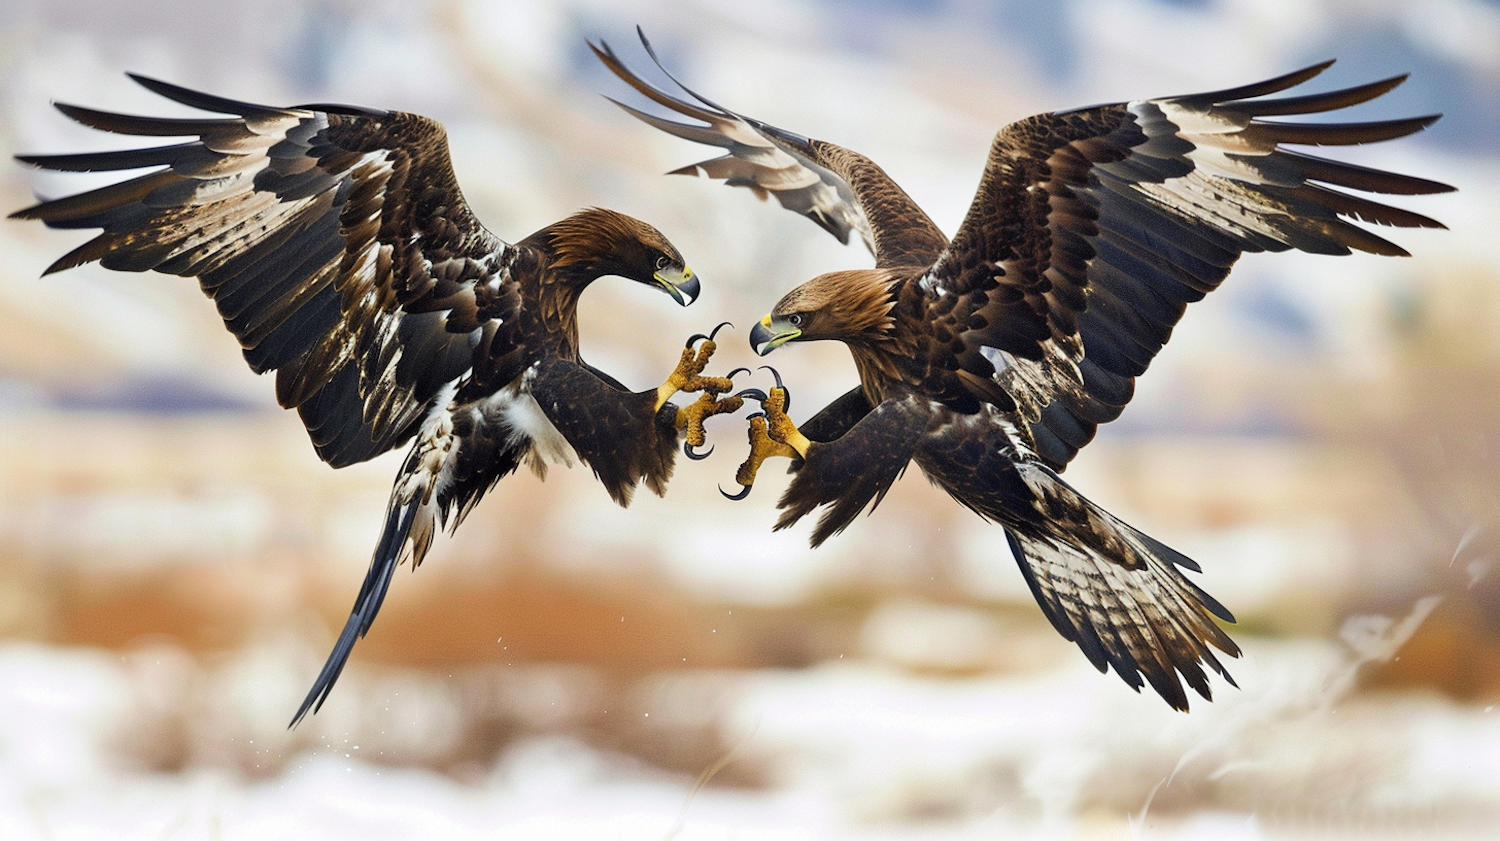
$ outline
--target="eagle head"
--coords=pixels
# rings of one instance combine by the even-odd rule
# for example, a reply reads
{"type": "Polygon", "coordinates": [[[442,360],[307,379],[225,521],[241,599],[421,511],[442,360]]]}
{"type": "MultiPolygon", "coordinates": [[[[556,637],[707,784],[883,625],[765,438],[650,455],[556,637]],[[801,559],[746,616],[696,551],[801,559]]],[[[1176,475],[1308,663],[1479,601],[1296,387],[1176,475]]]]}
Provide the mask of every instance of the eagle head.
{"type": "Polygon", "coordinates": [[[659,289],[669,294],[683,307],[693,303],[700,293],[700,282],[673,244],[656,227],[621,213],[599,208],[588,208],[552,225],[547,231],[555,269],[564,274],[576,276],[583,285],[598,277],[610,275],[619,276],[659,289]]]}
{"type": "Polygon", "coordinates": [[[749,341],[756,353],[763,356],[786,342],[833,339],[853,344],[874,343],[890,335],[894,326],[891,311],[895,303],[895,290],[899,275],[879,268],[833,272],[821,275],[789,292],[775,306],[751,331],[749,341]]]}

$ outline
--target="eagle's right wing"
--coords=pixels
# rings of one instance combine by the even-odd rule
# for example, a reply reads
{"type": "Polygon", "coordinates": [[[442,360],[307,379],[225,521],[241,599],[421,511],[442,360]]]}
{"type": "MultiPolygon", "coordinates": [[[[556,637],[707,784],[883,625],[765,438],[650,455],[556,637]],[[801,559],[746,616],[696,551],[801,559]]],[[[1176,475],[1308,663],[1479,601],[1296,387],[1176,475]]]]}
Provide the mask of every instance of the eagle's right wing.
{"type": "Polygon", "coordinates": [[[177,144],[121,151],[20,157],[23,162],[59,171],[116,171],[155,167],[153,171],[102,188],[37,204],[11,215],[60,228],[100,228],[102,233],[53,263],[48,273],[96,261],[107,268],[195,276],[241,344],[248,364],[258,373],[277,370],[277,397],[282,406],[297,407],[321,458],[337,467],[368,459],[409,439],[430,405],[479,360],[505,356],[496,350],[521,341],[512,319],[518,300],[508,264],[515,252],[477,223],[457,187],[442,126],[419,115],[326,105],[277,108],[225,99],[140,77],[132,77],[154,93],[227,118],[169,119],[124,115],[59,104],[58,110],[89,127],[127,135],[193,138],[177,144]]]}

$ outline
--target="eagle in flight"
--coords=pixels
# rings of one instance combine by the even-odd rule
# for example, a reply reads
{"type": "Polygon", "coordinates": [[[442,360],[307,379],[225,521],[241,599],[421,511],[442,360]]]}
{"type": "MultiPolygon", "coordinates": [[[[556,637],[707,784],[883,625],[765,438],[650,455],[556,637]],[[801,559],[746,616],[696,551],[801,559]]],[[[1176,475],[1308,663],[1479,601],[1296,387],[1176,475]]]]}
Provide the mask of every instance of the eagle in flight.
{"type": "Polygon", "coordinates": [[[694,122],[671,121],[618,102],[628,113],[674,136],[724,149],[726,155],[679,169],[747,188],[811,219],[843,242],[856,230],[875,256],[875,268],[824,273],[787,293],[751,332],[751,345],[762,356],[790,341],[837,340],[849,347],[861,383],[798,427],[786,417],[786,389],[740,392],[762,401],[763,415],[751,417],[751,455],[737,477],[747,492],[761,461],[772,455],[790,456],[794,475],[780,503],[779,530],[826,505],[810,540],[817,546],[881,499],[911,460],[962,505],[999,525],[1043,614],[1102,672],[1111,666],[1135,690],[1147,682],[1175,709],[1189,708],[1182,681],[1210,700],[1205,665],[1234,683],[1209,646],[1236,657],[1239,649],[1213,619],[1234,622],[1228,610],[1182,574],[1198,564],[1093,504],[1059,476],[1100,425],[1117,418],[1188,305],[1220,285],[1240,253],[1296,249],[1312,253],[1406,255],[1402,248],[1345,219],[1402,227],[1444,227],[1435,220],[1349,193],[1426,194],[1451,190],[1447,185],[1292,151],[1288,146],[1361,144],[1398,138],[1428,127],[1437,116],[1374,122],[1315,123],[1266,119],[1333,111],[1364,102],[1396,88],[1404,76],[1324,93],[1268,98],[1317,76],[1331,61],[1260,83],[1207,93],[1127,102],[1034,116],[1006,126],[995,135],[974,201],[951,241],[878,165],[852,150],[798,135],[725,108],[687,89],[667,72],[642,34],[646,52],[687,97],[664,91],[628,69],[606,43],[593,47],[599,59],[640,94],[694,122]]]}
{"type": "Polygon", "coordinates": [[[170,119],[123,115],[58,103],[59,111],[88,127],[127,135],[191,138],[184,142],[132,150],[18,158],[27,164],[59,171],[153,170],[102,188],[36,204],[11,215],[60,228],[102,229],[101,233],[49,266],[47,274],[95,261],[112,270],[160,272],[197,278],[257,374],[276,370],[276,396],[282,407],[297,408],[320,458],[337,469],[410,444],[390,495],[382,532],[351,615],[292,725],[325,701],[358,639],[370,628],[401,560],[420,564],[438,527],[456,528],[489,488],[524,463],[542,475],[548,462],[586,462],[614,500],[626,506],[637,483],[661,495],[671,474],[679,436],[701,446],[703,418],[740,407],[729,379],[700,376],[714,348],[712,335],[690,338],[677,367],[659,388],[636,393],[580,358],[577,314],[580,295],[596,278],[613,274],[662,290],[683,306],[697,298],[700,283],[669,239],[649,225],[611,210],[585,209],[509,245],[479,224],[459,191],[441,124],[416,114],[323,104],[279,108],[234,101],[133,75],[137,83],[173,101],[223,117],[170,119]],[[667,401],[678,391],[702,393],[683,410],[667,401]]]}

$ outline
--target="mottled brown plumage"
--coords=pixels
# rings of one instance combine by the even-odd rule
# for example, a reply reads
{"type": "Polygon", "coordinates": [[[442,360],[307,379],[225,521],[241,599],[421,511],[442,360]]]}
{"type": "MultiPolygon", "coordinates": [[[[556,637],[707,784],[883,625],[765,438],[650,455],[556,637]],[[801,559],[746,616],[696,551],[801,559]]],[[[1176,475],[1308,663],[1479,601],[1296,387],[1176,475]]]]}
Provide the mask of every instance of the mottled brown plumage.
{"type": "Polygon", "coordinates": [[[238,102],[135,76],[142,85],[170,99],[227,117],[176,120],[120,115],[59,104],[64,113],[89,127],[132,135],[190,137],[186,142],[146,149],[20,158],[42,168],[69,171],[155,170],[116,184],[35,205],[12,215],[61,228],[98,228],[103,232],[51,265],[48,273],[95,261],[110,269],[161,272],[198,278],[257,373],[275,370],[280,405],[298,410],[319,456],[336,468],[412,443],[395,481],[382,534],[351,616],[293,724],[325,700],[358,638],[370,627],[400,560],[421,562],[438,527],[456,527],[489,488],[526,462],[540,474],[549,461],[585,461],[615,500],[625,506],[639,483],[660,494],[671,474],[679,430],[689,419],[739,405],[697,405],[682,413],[666,399],[679,389],[721,391],[730,385],[697,377],[712,347],[689,353],[664,387],[636,393],[580,358],[577,316],[578,297],[598,276],[617,275],[664,290],[685,306],[696,297],[699,285],[675,248],[654,227],[610,210],[587,209],[509,245],[477,222],[457,187],[442,126],[419,115],[328,105],[277,108],[238,102]]]}
{"type": "Polygon", "coordinates": [[[857,363],[861,384],[796,429],[781,411],[786,393],[773,389],[752,426],[753,453],[742,482],[766,455],[792,454],[795,475],[781,502],[780,529],[823,507],[811,541],[817,546],[879,500],[911,460],[961,504],[1000,524],[1043,613],[1102,671],[1111,666],[1137,690],[1147,681],[1173,708],[1188,708],[1182,681],[1210,698],[1204,665],[1229,678],[1208,646],[1235,656],[1239,650],[1213,620],[1233,621],[1229,612],[1180,573],[1198,565],[1086,500],[1058,476],[1100,425],[1117,418],[1188,304],[1217,287],[1241,252],[1294,249],[1327,254],[1407,252],[1345,218],[1401,227],[1442,227],[1434,220],[1335,189],[1402,194],[1436,193],[1449,186],[1293,152],[1282,144],[1338,145],[1386,140],[1419,131],[1437,117],[1369,123],[1286,123],[1261,118],[1332,111],[1369,100],[1398,85],[1403,76],[1329,93],[1261,100],[1314,77],[1327,63],[1243,88],[1039,115],[1011,124],[996,135],[974,202],[951,242],[876,165],[856,153],[745,117],[684,88],[687,99],[666,93],[632,73],[606,45],[594,50],[609,68],[647,98],[699,123],[674,122],[624,106],[630,113],[670,134],[725,149],[726,156],[683,168],[773,197],[845,241],[857,229],[874,254],[877,268],[825,274],[786,294],[752,332],[751,343],[762,355],[789,341],[832,339],[846,343],[857,363]]]}

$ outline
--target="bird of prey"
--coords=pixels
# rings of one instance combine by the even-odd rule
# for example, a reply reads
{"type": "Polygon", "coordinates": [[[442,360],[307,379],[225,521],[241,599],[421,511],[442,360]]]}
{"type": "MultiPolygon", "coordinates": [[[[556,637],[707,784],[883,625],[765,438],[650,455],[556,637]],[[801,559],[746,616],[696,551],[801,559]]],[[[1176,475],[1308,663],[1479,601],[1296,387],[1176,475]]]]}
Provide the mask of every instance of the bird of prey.
{"type": "Polygon", "coordinates": [[[153,170],[105,187],[36,204],[11,215],[57,228],[100,228],[103,232],[50,265],[47,274],[95,261],[112,270],[160,272],[197,278],[257,374],[275,370],[279,404],[298,410],[320,459],[338,469],[411,443],[391,492],[382,532],[351,615],[292,725],[322,705],[356,643],[373,622],[400,561],[420,564],[438,527],[456,528],[489,488],[524,463],[543,476],[548,462],[584,461],[618,504],[627,505],[637,483],[661,495],[672,471],[679,435],[701,446],[703,418],[739,407],[728,379],[700,376],[713,350],[712,336],[690,338],[678,366],[658,389],[635,393],[580,358],[577,311],[580,295],[596,278],[613,274],[659,289],[685,307],[699,295],[699,281],[664,234],[647,224],[614,211],[587,208],[510,245],[479,224],[458,189],[442,125],[420,115],[328,104],[270,107],[226,99],[133,75],[137,83],[171,100],[220,116],[175,120],[125,115],[60,104],[58,110],[87,127],[129,135],[190,138],[185,142],[121,151],[19,157],[24,163],[59,171],[153,170]],[[667,401],[678,391],[703,393],[684,409],[667,401]]]}
{"type": "Polygon", "coordinates": [[[1088,500],[1059,476],[1100,425],[1117,418],[1189,303],[1218,287],[1242,252],[1297,250],[1316,253],[1406,255],[1401,248],[1346,219],[1403,227],[1443,227],[1432,219],[1346,192],[1425,194],[1451,190],[1446,185],[1293,151],[1288,146],[1370,143],[1409,135],[1430,125],[1437,116],[1374,122],[1317,123],[1271,119],[1338,110],[1376,97],[1398,86],[1403,76],[1330,92],[1268,98],[1317,76],[1331,61],[1245,87],[1036,115],[1004,127],[994,138],[973,204],[951,241],[878,165],[854,151],[786,131],[723,107],[678,84],[686,97],[666,92],[632,72],[605,43],[594,52],[613,72],[647,98],[693,121],[675,122],[622,104],[630,114],[672,135],[724,149],[727,154],[675,171],[721,179],[806,216],[844,242],[857,230],[875,256],[875,268],[826,273],[786,293],[750,334],[753,349],[762,356],[788,342],[837,339],[855,358],[860,384],[797,428],[785,415],[786,389],[758,393],[765,414],[751,419],[752,454],[737,477],[747,488],[764,457],[788,455],[794,475],[779,505],[778,530],[826,505],[811,539],[818,546],[880,500],[911,460],[962,505],[1001,525],[1022,573],[1046,617],[1102,672],[1111,667],[1138,692],[1146,681],[1175,709],[1189,708],[1182,681],[1210,700],[1204,665],[1234,683],[1209,646],[1236,657],[1239,649],[1213,620],[1234,621],[1229,611],[1182,574],[1199,565],[1088,500]]]}

